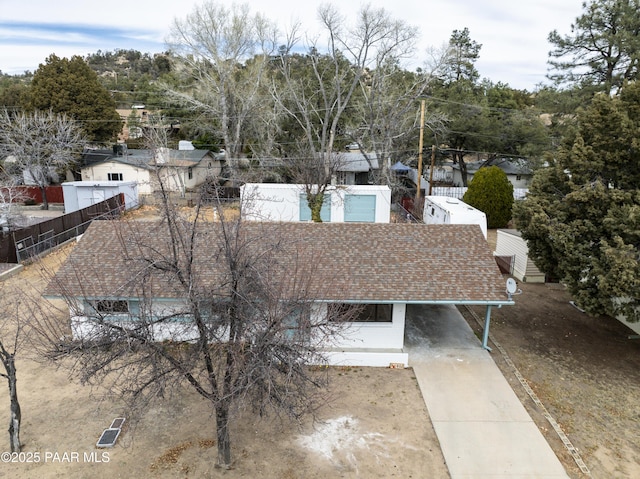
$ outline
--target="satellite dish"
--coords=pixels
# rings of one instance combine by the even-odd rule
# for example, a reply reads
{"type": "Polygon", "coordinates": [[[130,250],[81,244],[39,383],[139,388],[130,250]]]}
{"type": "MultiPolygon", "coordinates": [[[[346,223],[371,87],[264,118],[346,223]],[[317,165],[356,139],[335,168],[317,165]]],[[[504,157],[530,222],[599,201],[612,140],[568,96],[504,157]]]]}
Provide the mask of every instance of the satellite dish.
{"type": "Polygon", "coordinates": [[[506,290],[509,295],[512,295],[516,293],[517,289],[517,285],[516,281],[512,278],[508,278],[506,282],[506,290]]]}

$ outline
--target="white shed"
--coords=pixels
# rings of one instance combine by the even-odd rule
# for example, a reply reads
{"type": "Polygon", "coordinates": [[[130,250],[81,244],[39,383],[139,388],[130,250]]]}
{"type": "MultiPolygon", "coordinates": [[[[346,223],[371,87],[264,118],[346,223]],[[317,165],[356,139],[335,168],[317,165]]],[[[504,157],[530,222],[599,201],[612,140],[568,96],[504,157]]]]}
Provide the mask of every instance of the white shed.
{"type": "Polygon", "coordinates": [[[523,282],[538,283],[545,283],[545,274],[540,271],[529,257],[528,252],[528,246],[518,230],[512,229],[497,229],[497,235],[495,256],[509,256],[513,257],[513,276],[523,282]]]}
{"type": "MultiPolygon", "coordinates": [[[[384,185],[350,185],[348,186],[330,186],[326,191],[321,216],[323,222],[349,222],[390,223],[391,193],[389,186],[384,185]]],[[[261,221],[306,222],[311,221],[311,213],[307,203],[303,185],[290,184],[252,183],[247,183],[240,188],[243,217],[248,220],[261,221]]]]}
{"type": "Polygon", "coordinates": [[[137,208],[139,204],[138,189],[138,184],[134,181],[75,181],[62,183],[65,213],[70,213],[90,206],[122,193],[124,195],[125,209],[137,208]]]}

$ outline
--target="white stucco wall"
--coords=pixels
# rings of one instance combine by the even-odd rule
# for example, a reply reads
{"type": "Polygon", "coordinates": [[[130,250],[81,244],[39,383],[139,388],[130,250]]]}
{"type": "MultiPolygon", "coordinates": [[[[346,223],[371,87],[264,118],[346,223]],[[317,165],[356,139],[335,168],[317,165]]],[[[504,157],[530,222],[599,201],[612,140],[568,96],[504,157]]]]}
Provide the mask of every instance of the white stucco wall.
{"type": "Polygon", "coordinates": [[[85,167],[81,169],[81,176],[83,181],[109,181],[109,173],[122,173],[122,181],[135,181],[138,185],[138,194],[149,194],[152,192],[150,170],[114,161],[108,161],[96,165],[85,167]]]}
{"type": "MultiPolygon", "coordinates": [[[[173,315],[174,319],[153,324],[151,328],[154,341],[192,342],[197,340],[199,333],[193,322],[189,320],[181,320],[179,315],[184,314],[187,318],[187,310],[185,303],[174,300],[156,300],[149,308],[148,314],[152,317],[167,318],[173,315]]],[[[70,307],[71,323],[72,334],[75,339],[89,339],[103,335],[104,329],[95,318],[95,311],[84,301],[79,301],[70,307]]],[[[133,326],[135,323],[134,310],[129,313],[118,314],[114,313],[109,314],[108,323],[122,327],[133,326]]],[[[228,336],[228,332],[220,331],[220,336],[224,341],[228,336]]]]}
{"type": "MultiPolygon", "coordinates": [[[[347,324],[340,334],[331,339],[318,344],[332,365],[368,366],[387,367],[392,363],[405,366],[408,364],[408,354],[403,352],[406,304],[394,304],[392,310],[392,321],[384,323],[364,322],[356,322],[347,324]]],[[[153,336],[156,341],[193,341],[197,339],[198,333],[192,322],[178,320],[156,324],[152,326],[153,336]]],[[[91,313],[84,310],[91,307],[80,301],[70,308],[72,334],[75,339],[90,339],[101,335],[101,325],[89,319],[91,313]]],[[[173,301],[158,301],[153,304],[151,308],[154,315],[160,316],[177,315],[186,310],[183,304],[173,301]]],[[[131,314],[112,314],[109,322],[124,327],[135,324],[131,314]]],[[[320,318],[326,317],[326,304],[319,303],[315,306],[312,314],[320,318]]],[[[224,338],[228,337],[222,330],[219,337],[224,338]]]]}
{"type": "MultiPolygon", "coordinates": [[[[240,191],[243,217],[248,220],[257,221],[272,221],[295,222],[300,221],[300,195],[304,193],[304,185],[280,184],[248,184],[241,186],[240,191]]],[[[331,198],[331,222],[345,222],[345,216],[344,199],[346,195],[376,195],[375,223],[390,223],[391,192],[388,186],[382,185],[351,185],[349,186],[330,186],[327,191],[331,198]]]]}

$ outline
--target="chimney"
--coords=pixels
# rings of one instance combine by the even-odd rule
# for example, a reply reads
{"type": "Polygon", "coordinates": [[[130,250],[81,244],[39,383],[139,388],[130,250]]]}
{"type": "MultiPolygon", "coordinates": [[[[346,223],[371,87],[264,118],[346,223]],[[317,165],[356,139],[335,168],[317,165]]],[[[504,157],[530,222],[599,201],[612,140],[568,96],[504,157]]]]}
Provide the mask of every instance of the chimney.
{"type": "Polygon", "coordinates": [[[113,145],[113,155],[115,156],[119,156],[121,157],[126,155],[127,151],[127,145],[123,143],[120,143],[113,145]]]}
{"type": "Polygon", "coordinates": [[[165,147],[160,147],[162,148],[158,148],[155,152],[155,163],[158,164],[165,164],[169,161],[170,155],[170,149],[165,147]]]}

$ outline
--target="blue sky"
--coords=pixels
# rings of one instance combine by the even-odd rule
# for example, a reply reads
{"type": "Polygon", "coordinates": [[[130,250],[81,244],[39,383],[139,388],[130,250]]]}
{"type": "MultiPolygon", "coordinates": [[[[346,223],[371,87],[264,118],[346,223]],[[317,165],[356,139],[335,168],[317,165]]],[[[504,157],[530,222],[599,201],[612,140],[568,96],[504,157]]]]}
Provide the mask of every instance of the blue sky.
{"type": "MultiPolygon", "coordinates": [[[[155,53],[166,49],[164,42],[174,18],[184,18],[200,0],[113,0],[102,2],[82,0],[22,0],[0,0],[0,70],[4,73],[14,74],[29,70],[34,71],[53,52],[61,58],[123,48],[155,53]]],[[[382,7],[394,17],[420,28],[422,40],[417,44],[412,66],[420,66],[427,59],[427,48],[438,48],[445,44],[454,29],[469,28],[471,38],[482,45],[477,66],[481,76],[508,83],[513,87],[532,90],[536,84],[545,81],[547,55],[550,48],[546,36],[555,28],[561,33],[569,33],[571,24],[582,11],[582,0],[441,0],[370,0],[373,7],[382,7]]],[[[296,21],[301,22],[307,32],[319,32],[316,11],[322,0],[252,0],[238,3],[248,3],[253,11],[262,13],[277,23],[283,31],[296,21]]],[[[348,19],[354,20],[359,2],[335,2],[339,9],[348,19]]],[[[232,0],[217,0],[221,4],[232,5],[232,0]]]]}

